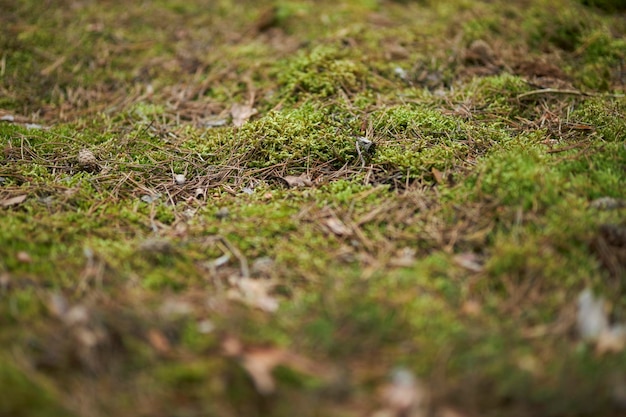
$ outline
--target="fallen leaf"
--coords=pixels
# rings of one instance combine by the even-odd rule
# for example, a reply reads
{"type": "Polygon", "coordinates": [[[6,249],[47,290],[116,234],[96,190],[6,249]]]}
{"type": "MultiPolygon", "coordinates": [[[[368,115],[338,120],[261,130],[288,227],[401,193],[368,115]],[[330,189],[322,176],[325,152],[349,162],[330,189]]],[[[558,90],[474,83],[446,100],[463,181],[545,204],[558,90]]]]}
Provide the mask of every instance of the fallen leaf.
{"type": "Polygon", "coordinates": [[[167,354],[171,352],[171,345],[168,340],[162,332],[156,329],[150,329],[148,333],[148,340],[153,348],[160,354],[167,354]]]}
{"type": "Polygon", "coordinates": [[[228,335],[222,341],[222,350],[226,356],[231,357],[238,358],[242,366],[250,376],[258,392],[264,395],[270,394],[274,392],[276,387],[272,372],[278,366],[285,366],[304,374],[313,375],[322,378],[327,378],[333,375],[333,371],[323,364],[309,360],[308,358],[301,356],[286,349],[273,347],[244,347],[240,340],[234,336],[228,335]]]}
{"type": "Polygon", "coordinates": [[[431,170],[431,172],[437,184],[445,184],[445,181],[443,177],[443,173],[439,170],[438,169],[433,167],[431,170]]]}
{"type": "Polygon", "coordinates": [[[296,176],[286,176],[282,178],[291,188],[305,187],[309,187],[313,185],[313,184],[309,177],[303,174],[304,175],[296,176]]]}
{"type": "Polygon", "coordinates": [[[264,395],[271,394],[275,389],[275,383],[272,374],[274,368],[283,362],[286,355],[284,349],[270,348],[264,348],[251,351],[245,353],[242,362],[243,367],[251,377],[258,392],[264,395]]]}
{"type": "Polygon", "coordinates": [[[475,272],[481,272],[483,269],[480,258],[479,256],[475,254],[470,252],[465,252],[467,253],[463,253],[455,255],[453,259],[456,264],[470,271],[475,272]]]}
{"type": "Polygon", "coordinates": [[[258,111],[250,105],[246,104],[234,104],[231,108],[231,114],[233,121],[233,125],[236,127],[241,127],[249,118],[258,113],[258,111]]]}
{"type": "Polygon", "coordinates": [[[348,236],[352,234],[352,230],[348,227],[340,220],[334,217],[330,217],[325,220],[325,224],[331,232],[338,236],[348,236]]]}
{"type": "Polygon", "coordinates": [[[474,300],[467,300],[462,304],[461,309],[462,313],[468,316],[477,316],[481,311],[481,304],[474,300]]]}
{"type": "Polygon", "coordinates": [[[243,352],[243,345],[239,339],[231,335],[227,335],[222,341],[221,346],[225,356],[233,357],[240,356],[243,352]]]}
{"type": "Polygon", "coordinates": [[[236,282],[237,288],[232,288],[228,294],[230,299],[237,300],[253,307],[255,307],[267,312],[275,312],[279,306],[278,300],[269,294],[274,285],[270,281],[266,280],[246,278],[239,278],[236,282]]]}
{"type": "Polygon", "coordinates": [[[27,196],[25,193],[24,195],[20,195],[2,200],[0,202],[0,206],[5,207],[7,207],[21,204],[23,202],[26,200],[27,196]]]}
{"type": "Polygon", "coordinates": [[[626,326],[622,325],[614,325],[609,328],[604,330],[597,339],[596,344],[596,351],[598,354],[611,353],[618,353],[622,351],[626,348],[626,326]]]}
{"type": "Polygon", "coordinates": [[[617,353],[623,351],[626,347],[626,325],[621,323],[609,324],[609,312],[602,297],[596,297],[590,289],[585,289],[579,296],[578,301],[577,322],[578,332],[581,338],[586,341],[595,343],[596,351],[598,354],[611,353],[617,353]]]}

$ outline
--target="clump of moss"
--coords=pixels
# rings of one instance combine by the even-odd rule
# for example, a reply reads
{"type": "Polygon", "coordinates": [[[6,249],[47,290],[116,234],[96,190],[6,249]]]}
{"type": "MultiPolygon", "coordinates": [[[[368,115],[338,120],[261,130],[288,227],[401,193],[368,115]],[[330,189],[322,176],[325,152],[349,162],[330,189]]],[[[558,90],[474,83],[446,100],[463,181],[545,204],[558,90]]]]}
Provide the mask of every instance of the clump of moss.
{"type": "Polygon", "coordinates": [[[295,59],[291,59],[285,62],[285,68],[279,70],[278,78],[288,99],[293,101],[312,95],[324,98],[336,95],[339,91],[352,92],[362,88],[367,79],[367,69],[361,62],[350,57],[349,51],[332,45],[321,45],[306,53],[302,53],[295,59]]]}
{"type": "Polygon", "coordinates": [[[245,151],[245,159],[249,167],[265,167],[283,163],[296,167],[302,167],[306,166],[304,161],[313,161],[317,163],[325,163],[330,162],[336,166],[340,166],[353,159],[356,152],[350,124],[355,124],[355,119],[341,107],[333,105],[327,106],[314,104],[310,102],[303,105],[296,109],[270,113],[261,119],[246,125],[237,132],[237,140],[242,144],[245,151]]]}

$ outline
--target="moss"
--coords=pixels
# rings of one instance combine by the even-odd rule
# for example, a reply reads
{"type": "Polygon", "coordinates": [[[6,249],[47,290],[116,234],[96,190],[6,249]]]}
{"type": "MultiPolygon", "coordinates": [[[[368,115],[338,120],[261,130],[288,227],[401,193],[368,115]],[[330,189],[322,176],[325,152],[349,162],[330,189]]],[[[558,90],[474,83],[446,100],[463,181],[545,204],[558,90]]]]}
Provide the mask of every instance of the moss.
{"type": "Polygon", "coordinates": [[[350,58],[347,48],[343,50],[333,46],[318,46],[306,54],[302,54],[296,59],[291,59],[283,70],[278,74],[279,80],[287,94],[287,99],[296,100],[301,97],[305,98],[309,95],[314,95],[326,98],[335,95],[339,92],[349,93],[361,88],[366,81],[367,69],[358,61],[350,58]]]}
{"type": "Polygon", "coordinates": [[[331,163],[335,166],[340,166],[353,159],[356,153],[353,140],[350,136],[349,125],[351,121],[348,114],[342,109],[335,106],[324,106],[320,107],[309,103],[290,111],[271,113],[259,121],[244,126],[237,134],[237,140],[245,148],[244,155],[249,161],[249,167],[266,167],[286,162],[290,166],[302,167],[312,163],[331,163]]]}
{"type": "Polygon", "coordinates": [[[43,384],[31,380],[12,363],[14,362],[3,357],[0,360],[0,384],[3,388],[1,396],[0,407],[1,414],[16,416],[29,416],[42,417],[64,415],[72,415],[69,411],[64,409],[60,406],[59,401],[50,389],[43,384]]]}
{"type": "Polygon", "coordinates": [[[8,386],[11,402],[0,401],[0,414],[67,406],[78,414],[119,415],[293,415],[296,410],[318,415],[367,414],[377,407],[372,394],[396,365],[412,371],[432,390],[433,409],[453,403],[470,414],[606,415],[612,371],[624,367],[622,354],[595,356],[592,346],[563,339],[557,317],[572,307],[581,288],[590,285],[611,299],[616,319],[621,320],[624,302],[613,261],[620,259],[620,247],[595,248],[603,224],[622,225],[623,210],[596,210],[589,202],[602,197],[623,198],[625,105],[621,96],[624,24],[618,16],[585,7],[575,0],[512,2],[372,2],[344,1],[214,2],[163,0],[135,5],[115,0],[106,3],[60,4],[47,11],[37,1],[14,3],[1,15],[0,56],[0,144],[0,298],[2,357],[18,354],[28,374],[6,360],[0,364],[0,384],[8,386]],[[226,357],[223,344],[234,337],[242,342],[242,355],[261,347],[282,349],[319,364],[325,375],[308,375],[289,363],[278,364],[272,374],[279,388],[271,397],[260,396],[240,362],[226,357]],[[568,74],[554,76],[590,94],[537,91],[542,80],[508,73],[524,61],[553,62],[568,74]],[[247,265],[253,279],[280,307],[271,313],[237,301],[238,279],[247,265]],[[464,49],[477,38],[489,43],[502,64],[484,77],[481,66],[465,67],[464,49]],[[241,127],[232,127],[228,112],[234,103],[250,102],[259,112],[241,127]],[[278,178],[303,174],[314,180],[311,185],[288,189],[278,178]],[[88,312],[84,322],[72,325],[64,315],[64,305],[88,312]],[[95,154],[99,166],[81,167],[76,157],[85,147],[95,154]],[[356,144],[362,136],[375,144],[366,152],[356,144]],[[170,319],[172,305],[186,312],[184,318],[170,319]],[[168,342],[144,335],[159,328],[168,342]],[[57,393],[68,387],[81,403],[57,393]],[[333,230],[331,218],[343,222],[346,231],[333,230]],[[207,122],[223,119],[226,125],[209,129],[207,122]],[[174,183],[172,174],[185,174],[185,184],[174,183]],[[26,121],[41,124],[43,129],[27,128],[26,121]],[[545,337],[529,337],[546,328],[545,337]],[[9,199],[27,194],[23,203],[9,199]],[[445,372],[446,385],[436,383],[445,372]]]}

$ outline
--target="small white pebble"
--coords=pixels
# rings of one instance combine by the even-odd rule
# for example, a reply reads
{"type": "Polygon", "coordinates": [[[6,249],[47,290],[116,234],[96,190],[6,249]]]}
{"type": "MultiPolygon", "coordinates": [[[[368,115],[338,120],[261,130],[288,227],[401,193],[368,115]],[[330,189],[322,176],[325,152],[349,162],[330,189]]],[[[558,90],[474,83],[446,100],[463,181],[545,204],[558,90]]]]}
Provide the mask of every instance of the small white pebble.
{"type": "Polygon", "coordinates": [[[176,174],[175,176],[174,174],[174,179],[177,185],[183,185],[186,181],[185,175],[181,174],[176,174]]]}

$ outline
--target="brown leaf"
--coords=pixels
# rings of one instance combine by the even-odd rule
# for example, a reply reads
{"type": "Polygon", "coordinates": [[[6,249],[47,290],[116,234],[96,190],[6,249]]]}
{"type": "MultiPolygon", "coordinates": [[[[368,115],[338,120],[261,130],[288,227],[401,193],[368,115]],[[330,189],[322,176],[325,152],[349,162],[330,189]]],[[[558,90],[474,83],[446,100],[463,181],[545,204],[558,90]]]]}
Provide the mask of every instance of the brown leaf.
{"type": "Polygon", "coordinates": [[[435,180],[437,184],[445,184],[445,183],[442,172],[436,168],[432,167],[431,171],[435,180]]]}
{"type": "Polygon", "coordinates": [[[25,193],[24,195],[20,195],[2,200],[0,200],[0,206],[5,207],[7,207],[21,204],[23,202],[26,200],[27,196],[25,193]]]}
{"type": "Polygon", "coordinates": [[[250,105],[246,104],[233,104],[230,112],[233,120],[233,125],[236,127],[241,127],[249,118],[258,113],[257,110],[250,105]]]}
{"type": "Polygon", "coordinates": [[[235,357],[240,356],[243,352],[243,346],[240,340],[233,336],[227,335],[222,341],[221,345],[222,349],[225,355],[231,357],[235,357]]]}
{"type": "Polygon", "coordinates": [[[312,182],[309,177],[303,174],[304,175],[296,176],[286,176],[282,178],[291,188],[304,187],[309,187],[313,185],[312,182]]]}
{"type": "Polygon", "coordinates": [[[258,392],[264,395],[270,394],[275,391],[275,383],[272,374],[273,370],[278,366],[284,366],[309,375],[317,375],[320,368],[316,368],[316,364],[308,359],[284,349],[272,347],[257,348],[247,351],[243,356],[242,365],[252,378],[258,392]]]}
{"type": "Polygon", "coordinates": [[[611,353],[618,353],[622,351],[626,348],[626,328],[621,325],[614,325],[609,328],[601,332],[596,342],[596,351],[598,354],[611,353]]]}
{"type": "Polygon", "coordinates": [[[160,354],[167,354],[171,352],[171,346],[167,338],[163,334],[162,332],[156,329],[150,329],[148,333],[148,339],[153,348],[160,354]]]}
{"type": "Polygon", "coordinates": [[[352,234],[352,230],[348,227],[340,220],[334,217],[331,217],[325,220],[325,224],[331,232],[338,236],[348,236],[352,234]]]}
{"type": "Polygon", "coordinates": [[[475,316],[479,315],[482,309],[481,304],[474,300],[467,300],[462,304],[461,309],[462,313],[468,316],[475,316]]]}
{"type": "Polygon", "coordinates": [[[278,300],[269,294],[274,285],[274,284],[267,280],[254,279],[248,278],[241,278],[237,280],[237,288],[231,289],[228,293],[229,298],[240,301],[250,306],[255,307],[267,312],[275,312],[279,306],[278,300]]]}
{"type": "Polygon", "coordinates": [[[243,358],[242,365],[251,377],[258,392],[264,395],[271,394],[275,389],[275,383],[272,374],[273,369],[282,363],[286,356],[286,351],[282,349],[272,348],[258,349],[245,353],[243,358]]]}

